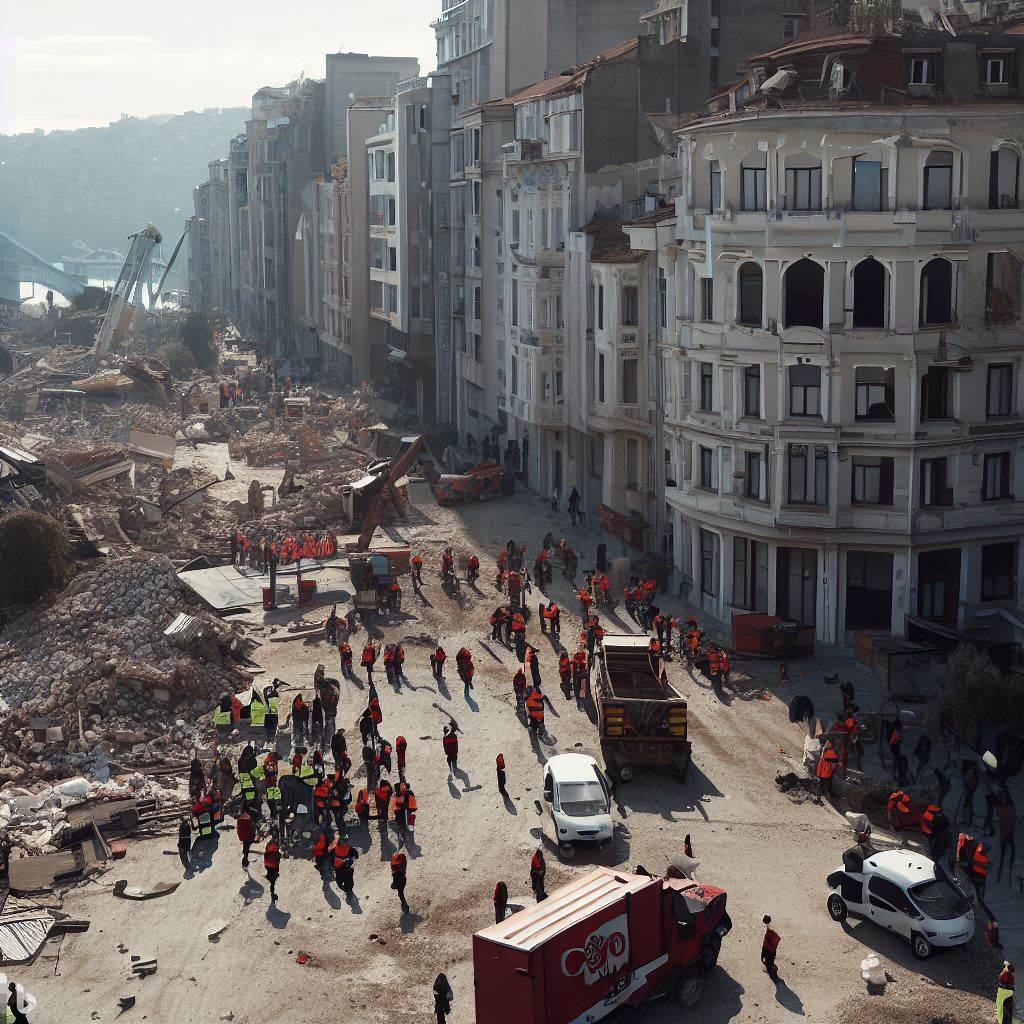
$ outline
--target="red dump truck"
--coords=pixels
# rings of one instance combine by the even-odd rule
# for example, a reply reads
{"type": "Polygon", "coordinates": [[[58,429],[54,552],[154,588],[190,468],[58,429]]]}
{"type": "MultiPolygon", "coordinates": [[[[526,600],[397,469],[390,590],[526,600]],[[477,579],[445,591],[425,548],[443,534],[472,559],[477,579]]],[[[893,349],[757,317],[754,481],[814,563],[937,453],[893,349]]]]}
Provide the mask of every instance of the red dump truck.
{"type": "Polygon", "coordinates": [[[716,965],[723,937],[731,930],[724,890],[680,877],[657,877],[599,868],[539,902],[473,935],[476,1024],[581,1024],[601,1020],[621,1006],[637,1006],[649,1000],[673,993],[684,1007],[693,1007],[701,997],[705,977],[716,965]]]}

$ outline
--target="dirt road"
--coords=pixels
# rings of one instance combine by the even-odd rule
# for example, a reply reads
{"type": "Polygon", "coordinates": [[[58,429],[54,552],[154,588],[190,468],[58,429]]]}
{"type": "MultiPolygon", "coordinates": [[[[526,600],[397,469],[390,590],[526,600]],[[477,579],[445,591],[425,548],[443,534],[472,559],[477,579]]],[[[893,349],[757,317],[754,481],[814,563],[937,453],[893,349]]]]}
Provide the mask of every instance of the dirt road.
{"type": "MultiPolygon", "coordinates": [[[[223,833],[211,862],[165,899],[132,904],[115,898],[109,888],[118,877],[137,885],[182,878],[173,838],[130,843],[129,854],[99,881],[71,892],[64,911],[93,921],[89,932],[65,939],[55,977],[53,960],[40,960],[23,978],[40,1002],[42,1020],[68,1024],[115,1018],[119,996],[138,997],[125,1022],[285,1021],[295,1024],[432,1021],[429,987],[438,970],[446,971],[456,993],[452,1023],[474,1020],[470,935],[493,919],[490,894],[498,878],[507,881],[512,903],[529,903],[529,855],[544,839],[538,809],[542,761],[554,753],[577,750],[598,755],[595,729],[587,715],[559,695],[554,653],[532,618],[529,638],[541,650],[544,686],[555,706],[546,723],[552,743],[536,749],[515,714],[511,688],[515,655],[487,639],[486,617],[497,601],[491,582],[494,553],[510,536],[527,545],[531,558],[547,530],[567,532],[567,523],[531,494],[458,511],[439,509],[421,484],[411,486],[414,508],[407,522],[388,533],[408,541],[427,560],[427,587],[421,600],[406,592],[404,612],[374,634],[407,643],[409,683],[396,692],[378,675],[385,737],[405,736],[409,743],[408,774],[419,799],[419,817],[409,855],[409,913],[402,916],[385,861],[396,848],[394,831],[357,832],[356,899],[349,902],[306,861],[283,861],[277,906],[270,905],[260,857],[244,872],[234,833],[223,833]],[[479,552],[485,570],[478,593],[465,589],[459,603],[441,593],[437,571],[444,543],[479,552]],[[477,686],[466,695],[451,664],[444,686],[432,681],[427,654],[437,638],[452,656],[463,643],[475,654],[477,686]],[[451,715],[460,726],[460,777],[448,778],[440,736],[451,715]],[[130,954],[158,958],[158,973],[142,982],[127,980],[130,954]],[[512,799],[506,804],[496,791],[494,758],[504,752],[512,799]],[[216,943],[206,937],[217,918],[229,923],[216,943]]],[[[844,821],[831,807],[790,800],[773,786],[776,771],[799,770],[802,737],[786,716],[787,694],[772,696],[776,667],[767,664],[750,688],[741,664],[737,690],[717,693],[675,664],[672,678],[689,695],[694,762],[685,783],[643,772],[616,790],[616,865],[662,870],[691,834],[700,878],[726,887],[734,927],[699,1007],[685,1016],[687,1022],[873,1019],[867,1013],[905,1008],[917,1021],[957,1007],[967,1020],[990,1018],[994,959],[983,948],[939,956],[919,967],[904,944],[863,923],[843,929],[826,916],[824,879],[851,840],[844,821]],[[894,978],[886,994],[863,1010],[859,961],[875,949],[894,978]],[[764,913],[783,936],[778,960],[784,984],[775,988],[758,963],[764,913]]],[[[318,661],[337,675],[336,655],[321,643],[267,644],[258,653],[268,676],[309,688],[318,661]]],[[[367,699],[362,683],[344,685],[338,725],[352,728],[367,699]]],[[[563,632],[570,644],[579,630],[572,592],[557,573],[553,593],[563,610],[563,632]]],[[[638,1024],[683,1020],[678,1005],[666,1001],[628,1015],[638,1024]]],[[[565,865],[549,850],[548,890],[589,867],[583,856],[565,865]]],[[[593,564],[594,535],[572,534],[583,565],[593,564]]],[[[610,629],[636,629],[630,622],[611,620],[610,629]]],[[[357,652],[366,634],[358,632],[352,643],[357,652]]]]}

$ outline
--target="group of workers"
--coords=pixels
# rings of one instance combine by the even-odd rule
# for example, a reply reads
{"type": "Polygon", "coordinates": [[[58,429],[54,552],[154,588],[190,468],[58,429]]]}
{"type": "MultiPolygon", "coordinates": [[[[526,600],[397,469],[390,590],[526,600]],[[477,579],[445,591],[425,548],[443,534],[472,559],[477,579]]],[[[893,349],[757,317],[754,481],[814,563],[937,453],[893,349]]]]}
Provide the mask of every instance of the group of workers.
{"type": "Polygon", "coordinates": [[[233,564],[250,567],[262,573],[268,573],[279,565],[287,565],[302,559],[313,561],[328,559],[337,554],[338,544],[334,531],[328,530],[312,533],[275,535],[271,537],[264,536],[254,539],[241,530],[232,531],[229,539],[233,564]]]}

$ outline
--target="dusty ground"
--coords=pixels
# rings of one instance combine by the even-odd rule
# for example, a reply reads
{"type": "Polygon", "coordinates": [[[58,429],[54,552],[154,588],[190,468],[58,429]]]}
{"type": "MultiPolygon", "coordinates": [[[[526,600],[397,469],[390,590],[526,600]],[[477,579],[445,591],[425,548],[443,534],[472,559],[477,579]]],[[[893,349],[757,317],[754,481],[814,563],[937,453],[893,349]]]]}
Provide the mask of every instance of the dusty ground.
{"type": "MultiPolygon", "coordinates": [[[[596,754],[596,731],[586,714],[561,699],[552,650],[532,620],[529,637],[541,649],[544,680],[558,712],[546,722],[553,743],[538,753],[515,714],[511,686],[515,655],[487,641],[486,617],[496,598],[488,579],[496,550],[511,535],[535,552],[545,531],[570,532],[534,495],[523,495],[457,512],[439,509],[422,485],[412,485],[414,511],[391,536],[404,538],[427,559],[429,580],[422,601],[407,593],[404,615],[379,630],[387,640],[406,638],[410,684],[397,693],[379,678],[384,736],[409,739],[408,773],[420,805],[409,870],[410,914],[402,916],[385,861],[394,849],[394,834],[354,832],[361,856],[356,866],[356,898],[350,905],[332,885],[322,884],[310,861],[284,861],[276,907],[270,905],[259,857],[245,873],[234,833],[224,832],[211,862],[167,898],[143,904],[117,900],[109,888],[118,877],[139,885],[182,878],[173,838],[130,843],[128,857],[99,881],[70,892],[64,911],[93,921],[89,932],[64,939],[58,963],[48,954],[20,977],[41,1002],[38,1020],[63,1024],[114,1019],[120,996],[138,997],[125,1022],[285,1021],[296,1024],[432,1021],[429,987],[438,970],[446,970],[455,991],[453,1024],[474,1020],[470,935],[493,919],[490,892],[499,877],[508,881],[512,902],[529,903],[528,855],[540,841],[543,819],[535,811],[544,756],[575,749],[596,754]],[[459,604],[442,595],[437,574],[441,546],[480,552],[485,570],[478,595],[468,590],[459,604]],[[475,652],[477,688],[466,698],[453,670],[440,689],[431,679],[426,641],[441,638],[451,656],[463,642],[475,652]],[[448,714],[461,726],[460,780],[448,780],[439,736],[448,714]],[[143,981],[127,981],[130,954],[159,958],[158,974],[143,981]],[[512,801],[506,805],[495,790],[494,757],[499,750],[506,756],[512,801]],[[217,943],[209,942],[207,925],[218,918],[230,922],[217,943]],[[308,965],[295,962],[301,950],[312,954],[308,965]]],[[[825,877],[850,841],[843,819],[833,809],[781,796],[772,782],[778,770],[799,770],[801,735],[789,721],[775,666],[742,664],[736,673],[739,692],[715,692],[674,665],[673,676],[690,698],[694,763],[685,784],[643,773],[617,791],[615,864],[662,869],[690,832],[702,879],[727,887],[734,927],[699,1007],[684,1017],[689,1022],[891,1019],[924,1022],[955,1010],[957,1021],[991,1020],[996,960],[980,945],[917,964],[906,945],[863,922],[842,929],[825,914],[825,877]],[[770,912],[782,937],[779,961],[784,986],[774,987],[760,966],[761,916],[770,912]],[[871,950],[879,953],[893,978],[884,997],[865,998],[858,965],[871,950]]],[[[268,675],[308,688],[319,660],[336,673],[336,657],[323,643],[266,643],[258,653],[268,675]]],[[[556,571],[555,593],[568,643],[577,632],[574,599],[556,571]]],[[[352,726],[366,702],[361,684],[344,686],[338,725],[352,726]]],[[[677,1004],[668,1001],[625,1015],[640,1024],[683,1020],[677,1004]]],[[[549,851],[548,890],[589,867],[585,857],[564,865],[549,851]]],[[[595,536],[580,529],[571,534],[584,566],[591,564],[595,536]]],[[[800,670],[818,677],[822,665],[808,661],[800,670]]],[[[636,628],[613,619],[610,628],[636,628]]]]}

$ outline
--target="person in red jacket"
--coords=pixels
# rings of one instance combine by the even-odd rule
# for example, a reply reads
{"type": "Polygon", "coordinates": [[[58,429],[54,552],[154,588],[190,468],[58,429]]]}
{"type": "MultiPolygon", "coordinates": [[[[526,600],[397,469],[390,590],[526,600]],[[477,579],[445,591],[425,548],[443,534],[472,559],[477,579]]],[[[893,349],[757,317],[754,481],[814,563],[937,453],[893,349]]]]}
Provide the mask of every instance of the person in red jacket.
{"type": "Polygon", "coordinates": [[[779,977],[775,962],[777,950],[781,940],[780,936],[771,926],[771,917],[766,915],[762,918],[766,928],[763,940],[761,954],[761,960],[764,965],[769,976],[774,982],[778,983],[779,977]]]}
{"type": "Polygon", "coordinates": [[[447,655],[442,646],[438,644],[435,651],[430,657],[430,662],[434,678],[439,679],[443,677],[444,667],[447,655]]]}
{"type": "Polygon", "coordinates": [[[506,914],[508,902],[508,892],[506,883],[500,880],[496,885],[492,896],[495,912],[495,922],[499,923],[503,921],[506,914]]]}
{"type": "Polygon", "coordinates": [[[276,903],[277,899],[275,888],[279,876],[280,866],[280,848],[275,838],[271,835],[264,852],[264,867],[270,890],[271,901],[276,903]]]}
{"type": "Polygon", "coordinates": [[[397,852],[390,857],[390,864],[392,876],[392,888],[398,893],[403,913],[409,913],[409,906],[405,897],[405,892],[407,873],[407,856],[403,853],[397,852]]]}
{"type": "Polygon", "coordinates": [[[458,770],[458,749],[459,745],[457,735],[454,726],[444,726],[442,745],[446,756],[450,776],[458,770]]]}
{"type": "Polygon", "coordinates": [[[254,822],[248,811],[243,810],[236,821],[236,832],[243,849],[242,860],[242,867],[247,869],[249,862],[249,854],[250,848],[256,837],[254,822]]]}

